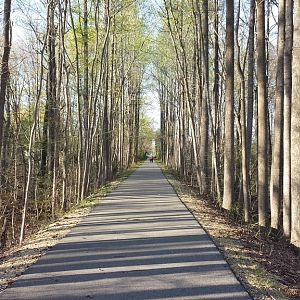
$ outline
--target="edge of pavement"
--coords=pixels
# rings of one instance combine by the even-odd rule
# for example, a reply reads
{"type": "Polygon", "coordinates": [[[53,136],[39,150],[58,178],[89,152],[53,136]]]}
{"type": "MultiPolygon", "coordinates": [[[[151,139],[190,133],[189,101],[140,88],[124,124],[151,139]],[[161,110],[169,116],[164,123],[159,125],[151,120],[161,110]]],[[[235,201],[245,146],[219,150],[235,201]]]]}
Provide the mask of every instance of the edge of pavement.
{"type": "MultiPolygon", "coordinates": [[[[201,211],[197,211],[197,206],[204,204],[205,200],[201,200],[198,194],[193,192],[191,188],[187,186],[163,164],[160,161],[158,164],[163,174],[176,193],[180,200],[200,226],[202,227],[214,244],[220,252],[222,256],[229,266],[232,272],[236,278],[242,285],[251,298],[257,300],[287,300],[291,299],[284,293],[283,295],[280,285],[276,291],[272,288],[268,288],[266,285],[273,282],[274,278],[265,271],[265,273],[261,274],[259,280],[264,279],[266,280],[267,284],[263,283],[258,287],[249,282],[247,276],[250,274],[246,274],[246,268],[249,266],[240,266],[241,262],[227,249],[232,245],[226,244],[227,238],[221,240],[217,234],[211,231],[206,221],[203,220],[203,214],[201,211]]],[[[259,266],[259,262],[253,262],[254,267],[259,266]]]]}
{"type": "Polygon", "coordinates": [[[94,207],[101,205],[101,202],[123,182],[138,169],[145,161],[140,161],[116,175],[115,179],[114,179],[95,191],[90,195],[84,199],[81,200],[79,204],[74,206],[67,212],[58,217],[55,221],[44,225],[35,233],[27,236],[22,244],[23,245],[15,245],[0,253],[0,294],[13,283],[32,265],[43,256],[74,228],[78,224],[86,217],[87,217],[94,207]]]}

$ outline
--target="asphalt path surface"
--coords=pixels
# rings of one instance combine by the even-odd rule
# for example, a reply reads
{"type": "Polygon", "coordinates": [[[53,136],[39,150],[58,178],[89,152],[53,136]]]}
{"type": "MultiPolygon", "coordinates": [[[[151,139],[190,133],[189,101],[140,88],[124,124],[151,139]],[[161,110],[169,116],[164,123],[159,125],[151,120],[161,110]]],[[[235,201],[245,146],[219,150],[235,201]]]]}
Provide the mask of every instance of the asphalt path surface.
{"type": "Polygon", "coordinates": [[[86,217],[65,237],[35,264],[30,267],[15,283],[0,295],[0,299],[60,300],[95,299],[108,300],[205,299],[228,299],[247,300],[251,298],[236,278],[218,250],[202,228],[182,203],[155,163],[146,162],[126,180],[86,217]]]}

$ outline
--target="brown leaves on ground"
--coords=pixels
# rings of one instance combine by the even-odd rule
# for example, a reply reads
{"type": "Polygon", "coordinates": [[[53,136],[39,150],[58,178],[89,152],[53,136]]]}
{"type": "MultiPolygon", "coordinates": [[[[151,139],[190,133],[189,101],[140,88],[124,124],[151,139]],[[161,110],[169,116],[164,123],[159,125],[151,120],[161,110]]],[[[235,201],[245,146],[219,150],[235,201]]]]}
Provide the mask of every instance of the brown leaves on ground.
{"type": "Polygon", "coordinates": [[[138,168],[139,164],[133,164],[131,167],[119,174],[115,180],[108,183],[102,187],[89,197],[85,199],[77,206],[54,223],[50,224],[36,234],[32,234],[25,240],[21,246],[15,246],[1,253],[0,254],[0,292],[15,281],[28,267],[34,263],[52,247],[59,242],[59,240],[67,234],[84,216],[88,215],[91,209],[95,204],[100,203],[101,199],[102,199],[113,190],[118,187],[119,184],[138,168]]]}
{"type": "Polygon", "coordinates": [[[257,226],[244,225],[232,219],[216,205],[207,199],[200,198],[191,188],[175,179],[172,175],[166,174],[168,179],[175,189],[182,201],[212,238],[228,262],[238,278],[242,282],[254,299],[258,300],[267,299],[277,300],[294,299],[300,299],[300,260],[293,251],[291,245],[285,240],[274,235],[269,232],[261,232],[257,226]]]}
{"type": "Polygon", "coordinates": [[[37,234],[32,237],[25,240],[22,246],[15,246],[2,253],[0,257],[0,291],[4,289],[15,281],[27,268],[38,260],[42,256],[46,253],[48,249],[52,247],[74,227],[83,217],[89,213],[91,207],[80,207],[75,209],[54,223],[51,224],[44,229],[39,231],[37,234]]]}

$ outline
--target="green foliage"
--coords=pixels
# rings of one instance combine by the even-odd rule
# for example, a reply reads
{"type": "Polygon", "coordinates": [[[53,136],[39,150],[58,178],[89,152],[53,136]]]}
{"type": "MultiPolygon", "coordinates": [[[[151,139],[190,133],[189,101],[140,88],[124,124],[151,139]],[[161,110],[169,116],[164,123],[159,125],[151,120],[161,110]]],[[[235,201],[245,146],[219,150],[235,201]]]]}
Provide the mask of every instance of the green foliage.
{"type": "Polygon", "coordinates": [[[153,127],[153,119],[152,121],[149,117],[143,116],[140,119],[140,124],[139,143],[139,157],[144,157],[145,152],[147,151],[148,153],[152,152],[152,141],[155,140],[155,130],[153,127]]]}

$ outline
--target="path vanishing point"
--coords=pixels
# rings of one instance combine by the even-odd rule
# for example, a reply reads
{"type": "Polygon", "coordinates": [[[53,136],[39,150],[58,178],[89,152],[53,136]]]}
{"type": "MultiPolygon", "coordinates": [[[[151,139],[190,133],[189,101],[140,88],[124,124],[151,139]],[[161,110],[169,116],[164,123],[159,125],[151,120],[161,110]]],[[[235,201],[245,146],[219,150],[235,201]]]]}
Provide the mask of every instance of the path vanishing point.
{"type": "Polygon", "coordinates": [[[0,295],[0,299],[19,300],[17,299],[44,300],[52,299],[61,300],[94,299],[113,300],[204,299],[227,299],[248,300],[252,299],[236,278],[215,245],[191,214],[182,203],[156,164],[146,162],[126,180],[86,217],[65,237],[35,264],[30,267],[15,283],[0,295]]]}

